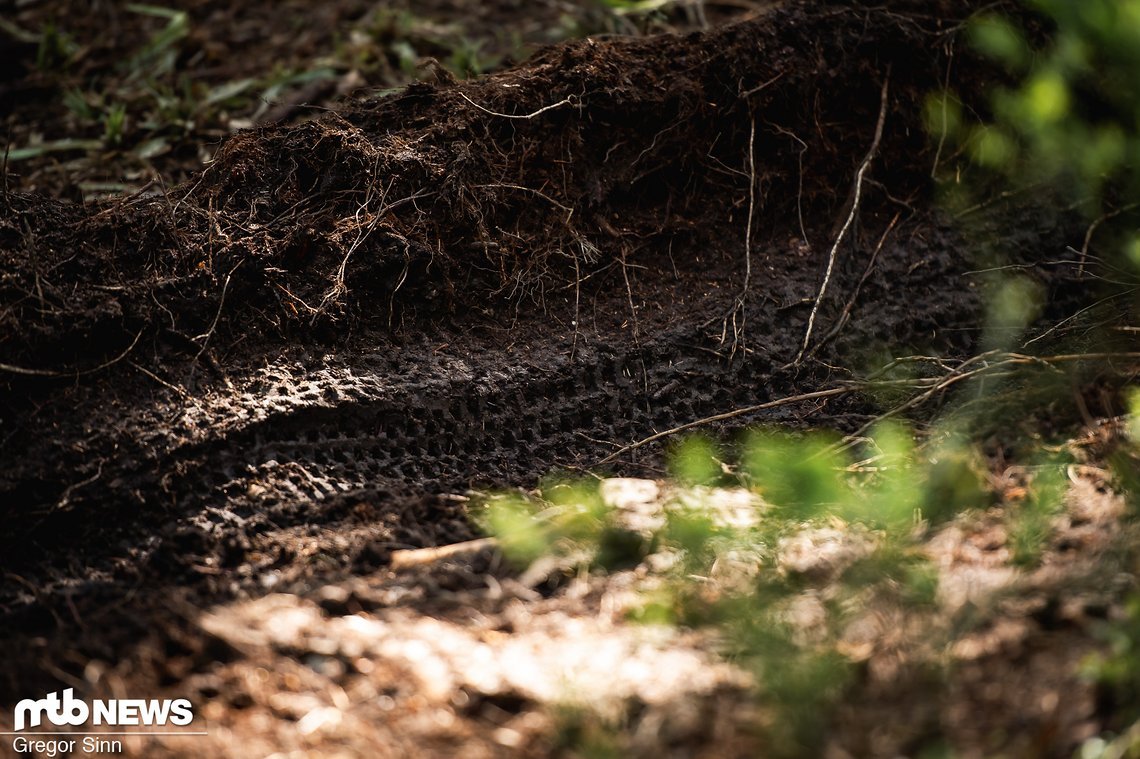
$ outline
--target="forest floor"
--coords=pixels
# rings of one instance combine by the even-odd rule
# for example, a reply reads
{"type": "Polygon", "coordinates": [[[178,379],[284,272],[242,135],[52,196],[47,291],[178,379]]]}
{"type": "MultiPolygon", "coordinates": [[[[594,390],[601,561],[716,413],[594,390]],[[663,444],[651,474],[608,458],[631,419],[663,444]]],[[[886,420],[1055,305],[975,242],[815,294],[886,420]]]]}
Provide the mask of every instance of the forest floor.
{"type": "MultiPolygon", "coordinates": [[[[606,573],[521,571],[481,536],[473,510],[486,493],[546,487],[550,473],[596,472],[611,507],[654,514],[687,495],[665,475],[668,442],[629,444],[703,418],[769,403],[701,427],[727,439],[755,422],[860,434],[893,400],[855,389],[857,379],[892,357],[930,356],[928,379],[981,351],[988,255],[999,248],[1049,294],[1036,334],[1054,336],[1097,295],[1074,267],[1047,265],[1085,234],[1068,216],[1002,196],[951,215],[931,179],[946,156],[923,129],[927,95],[948,84],[977,106],[992,74],[957,41],[972,3],[903,0],[877,5],[827,1],[670,3],[635,13],[585,1],[247,3],[192,0],[176,11],[119,3],[24,3],[0,23],[0,108],[9,132],[0,203],[0,639],[8,652],[0,679],[0,726],[19,700],[70,687],[86,698],[190,698],[203,736],[125,737],[124,752],[141,756],[762,756],[773,752],[770,705],[708,629],[633,623],[631,616],[662,581],[654,560],[606,573]]],[[[1119,389],[1135,367],[1117,365],[1081,375],[1036,416],[1010,411],[983,440],[990,502],[920,534],[921,550],[938,572],[937,599],[920,614],[871,605],[843,639],[856,678],[823,718],[817,751],[827,756],[1068,756],[1088,741],[1129,727],[1112,694],[1086,674],[1136,584],[1138,535],[1108,462],[1127,438],[1119,389]],[[1015,449],[1042,429],[1071,459],[1064,498],[1032,563],[1020,561],[1008,527],[1034,476],[1015,449]]],[[[811,578],[795,622],[810,635],[831,581],[856,559],[858,541],[842,528],[804,527],[792,572],[811,578]]],[[[726,487],[702,499],[761,514],[757,493],[726,487]]],[[[931,394],[912,421],[931,429],[950,393],[931,394]]]]}

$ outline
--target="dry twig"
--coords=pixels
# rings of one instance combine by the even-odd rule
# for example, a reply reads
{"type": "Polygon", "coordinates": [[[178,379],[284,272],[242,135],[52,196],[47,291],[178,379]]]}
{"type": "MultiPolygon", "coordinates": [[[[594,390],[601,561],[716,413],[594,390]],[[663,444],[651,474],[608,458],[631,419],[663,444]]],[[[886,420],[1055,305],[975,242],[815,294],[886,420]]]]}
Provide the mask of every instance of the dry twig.
{"type": "Polygon", "coordinates": [[[845,437],[836,447],[845,447],[852,444],[876,425],[924,402],[965,380],[981,376],[1009,376],[1008,369],[1014,366],[1038,365],[1053,368],[1054,364],[1121,359],[1140,360],[1140,352],[1105,352],[1081,354],[1061,354],[1046,356],[1036,356],[1014,353],[1003,353],[997,350],[991,350],[969,358],[938,380],[924,392],[866,423],[855,432],[845,437]]]}
{"type": "Polygon", "coordinates": [[[1131,203],[1102,215],[1091,223],[1086,232],[1080,253],[1078,272],[1078,278],[1083,278],[1090,245],[1093,236],[1101,224],[1119,215],[1140,207],[1140,203],[1131,203]]]}
{"type": "Polygon", "coordinates": [[[390,565],[393,570],[397,570],[426,565],[439,561],[473,554],[489,548],[497,548],[499,544],[496,539],[488,537],[470,540],[454,544],[416,549],[409,549],[393,551],[391,555],[390,565]]]}
{"type": "Polygon", "coordinates": [[[799,402],[848,394],[858,390],[853,386],[842,386],[783,398],[737,409],[692,421],[655,434],[621,448],[599,461],[599,465],[606,464],[627,453],[659,440],[693,428],[799,402]]]}
{"type": "MultiPolygon", "coordinates": [[[[966,359],[941,377],[900,380],[886,380],[851,382],[827,389],[787,397],[729,411],[695,420],[644,438],[619,449],[599,461],[597,465],[604,465],[627,453],[689,429],[804,401],[847,395],[875,387],[894,386],[906,386],[925,388],[923,392],[868,422],[833,446],[830,450],[843,448],[865,439],[864,434],[876,425],[923,403],[960,382],[979,376],[998,377],[1011,376],[1010,367],[1021,365],[1037,365],[1050,367],[1054,364],[1115,359],[1140,360],[1140,352],[1065,354],[1046,356],[1035,356],[992,350],[966,359]]],[[[939,362],[931,357],[910,357],[893,361],[891,366],[911,360],[939,362]]]]}

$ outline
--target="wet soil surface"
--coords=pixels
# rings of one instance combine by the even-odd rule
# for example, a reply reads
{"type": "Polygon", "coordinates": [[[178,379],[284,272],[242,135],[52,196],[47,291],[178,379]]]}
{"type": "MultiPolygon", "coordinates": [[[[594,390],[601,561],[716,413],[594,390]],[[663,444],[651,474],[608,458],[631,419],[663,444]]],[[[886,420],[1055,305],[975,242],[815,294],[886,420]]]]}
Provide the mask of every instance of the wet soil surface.
{"type": "MultiPolygon", "coordinates": [[[[627,443],[704,416],[834,386],[885,354],[970,355],[979,336],[981,297],[970,244],[936,211],[930,179],[935,153],[920,124],[924,97],[945,81],[962,4],[892,2],[888,8],[812,1],[754,8],[752,18],[706,31],[638,39],[581,40],[543,49],[523,64],[462,83],[448,77],[347,101],[319,118],[257,127],[226,138],[209,164],[178,185],[86,205],[10,190],[0,197],[0,473],[1,637],[9,657],[0,684],[2,705],[73,682],[93,684],[111,661],[122,686],[224,692],[233,663],[265,643],[237,640],[223,604],[243,599],[304,607],[298,619],[345,595],[334,589],[384,571],[394,550],[455,543],[475,536],[464,497],[473,488],[529,486],[552,471],[590,468],[627,443]],[[797,361],[833,244],[847,216],[855,220],[840,246],[806,356],[797,361]],[[870,150],[884,104],[883,132],[854,215],[854,176],[870,150]],[[831,335],[847,305],[851,321],[831,335]]],[[[724,433],[744,423],[781,422],[853,431],[881,410],[871,398],[852,396],[799,402],[710,428],[724,433]]],[[[643,476],[661,470],[661,444],[621,455],[608,469],[643,476]]],[[[506,569],[475,566],[449,581],[425,570],[423,587],[466,588],[472,576],[510,579],[506,569]]],[[[481,723],[464,711],[451,741],[418,750],[448,756],[481,723]]],[[[951,69],[955,82],[976,88],[986,75],[961,53],[951,69]]],[[[1048,227],[1010,239],[1015,249],[1054,244],[1064,233],[1048,227]]],[[[490,751],[508,750],[518,727],[502,724],[490,751]]],[[[725,746],[747,738],[713,730],[696,741],[725,746]]],[[[1066,274],[1053,267],[1037,276],[1066,293],[1066,274]]]]}

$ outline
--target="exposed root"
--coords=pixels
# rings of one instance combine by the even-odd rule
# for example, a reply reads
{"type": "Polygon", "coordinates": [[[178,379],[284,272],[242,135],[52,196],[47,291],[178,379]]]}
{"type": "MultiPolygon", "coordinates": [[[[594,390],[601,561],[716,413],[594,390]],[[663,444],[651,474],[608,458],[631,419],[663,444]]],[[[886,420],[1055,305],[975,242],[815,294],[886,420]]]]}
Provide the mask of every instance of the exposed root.
{"type": "Polygon", "coordinates": [[[948,106],[947,101],[950,96],[949,87],[954,51],[954,38],[950,38],[947,44],[947,66],[941,94],[942,103],[939,139],[934,158],[930,175],[932,179],[936,179],[939,165],[948,135],[948,106]]]}
{"type": "Polygon", "coordinates": [[[873,250],[867,265],[863,273],[842,310],[835,324],[811,349],[806,355],[806,358],[811,358],[823,347],[830,343],[842,330],[847,324],[854,306],[863,287],[873,271],[879,254],[885,242],[900,219],[900,214],[896,214],[886,228],[873,250]]]}
{"type": "Polygon", "coordinates": [[[1089,248],[1093,237],[1100,225],[1124,213],[1140,208],[1140,203],[1131,203],[1104,214],[1103,214],[1092,222],[1087,229],[1085,234],[1079,256],[1078,278],[1083,278],[1088,257],[1089,248]]]}
{"type": "Polygon", "coordinates": [[[459,96],[481,111],[493,116],[510,119],[530,120],[542,114],[567,105],[573,105],[577,99],[573,96],[569,96],[560,101],[541,108],[531,113],[523,115],[502,113],[491,110],[477,103],[462,92],[458,92],[459,96]]]}
{"type": "Polygon", "coordinates": [[[890,71],[889,68],[881,89],[881,104],[872,144],[856,173],[850,210],[830,250],[825,274],[810,314],[802,344],[797,355],[790,366],[798,366],[809,347],[817,315],[831,280],[840,247],[858,215],[862,198],[862,188],[864,177],[876,155],[881,141],[887,112],[890,71]]]}
{"type": "Polygon", "coordinates": [[[793,132],[778,125],[770,124],[777,132],[793,139],[800,147],[797,153],[798,172],[796,202],[797,219],[801,238],[805,245],[811,245],[804,222],[803,207],[804,167],[804,157],[809,145],[793,132]]]}
{"type": "Polygon", "coordinates": [[[207,331],[195,338],[195,342],[200,342],[200,348],[194,358],[195,365],[208,348],[209,343],[217,328],[224,307],[226,296],[233,274],[244,262],[239,262],[227,275],[224,281],[219,298],[218,306],[213,319],[207,331]]]}
{"type": "Polygon", "coordinates": [[[14,374],[37,377],[78,377],[93,374],[105,370],[122,361],[134,350],[145,330],[140,330],[125,350],[113,358],[90,369],[71,371],[32,369],[4,363],[0,363],[0,370],[14,374]]]}
{"type": "Polygon", "coordinates": [[[744,252],[745,266],[744,279],[740,293],[730,314],[725,317],[725,324],[722,328],[722,343],[727,331],[727,323],[731,318],[733,338],[730,353],[730,360],[734,355],[743,338],[746,319],[746,301],[750,286],[752,270],[752,233],[756,201],[756,184],[755,153],[754,149],[756,125],[754,116],[750,122],[750,129],[748,145],[749,189],[749,202],[745,233],[744,252]]]}

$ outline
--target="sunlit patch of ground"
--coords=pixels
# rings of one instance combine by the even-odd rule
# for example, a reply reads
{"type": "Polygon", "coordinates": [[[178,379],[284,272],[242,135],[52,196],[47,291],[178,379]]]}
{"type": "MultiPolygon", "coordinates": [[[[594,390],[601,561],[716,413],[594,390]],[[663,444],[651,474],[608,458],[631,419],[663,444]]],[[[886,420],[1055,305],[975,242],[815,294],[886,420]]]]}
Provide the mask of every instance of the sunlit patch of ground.
{"type": "MultiPolygon", "coordinates": [[[[630,622],[629,615],[662,581],[672,562],[655,554],[633,569],[603,575],[578,573],[550,586],[550,576],[566,569],[550,566],[528,576],[503,566],[493,541],[479,541],[447,552],[401,555],[393,568],[299,594],[275,594],[203,610],[195,621],[198,631],[227,652],[218,663],[182,682],[208,724],[209,737],[126,747],[137,755],[203,753],[225,756],[546,756],[580,740],[582,725],[606,725],[634,755],[746,756],[763,749],[755,728],[769,718],[750,694],[751,676],[718,657],[719,639],[712,633],[630,622]]],[[[964,756],[984,756],[1001,745],[1026,755],[1097,735],[1096,689],[1079,675],[1083,659],[1100,647],[1093,632],[1113,611],[1128,580],[1111,557],[1121,549],[1123,503],[1095,467],[1075,466],[1054,535],[1036,568],[1016,567],[1007,543],[1002,504],[960,517],[928,536],[924,549],[939,573],[938,604],[924,612],[875,601],[851,618],[838,646],[861,669],[859,695],[840,704],[827,756],[892,755],[922,744],[932,733],[946,736],[964,756]]],[[[767,569],[739,555],[707,582],[725,591],[762,571],[792,572],[816,582],[790,605],[787,618],[811,641],[824,620],[830,582],[871,549],[874,536],[837,523],[805,530],[783,541],[781,567],[767,569]]],[[[616,479],[603,482],[601,492],[633,528],[654,529],[667,504],[705,505],[718,522],[738,524],[763,518],[765,504],[746,490],[682,490],[660,481],[616,479]]]]}

